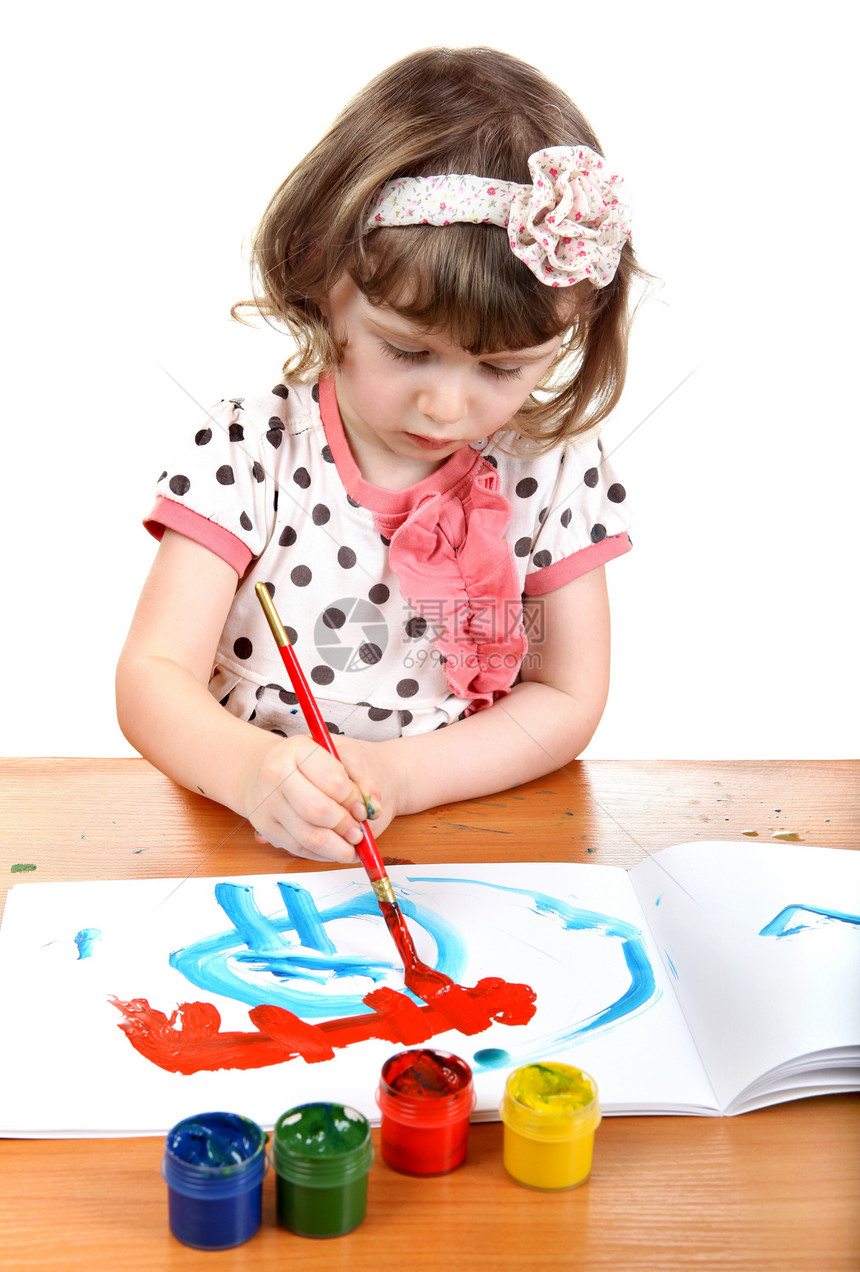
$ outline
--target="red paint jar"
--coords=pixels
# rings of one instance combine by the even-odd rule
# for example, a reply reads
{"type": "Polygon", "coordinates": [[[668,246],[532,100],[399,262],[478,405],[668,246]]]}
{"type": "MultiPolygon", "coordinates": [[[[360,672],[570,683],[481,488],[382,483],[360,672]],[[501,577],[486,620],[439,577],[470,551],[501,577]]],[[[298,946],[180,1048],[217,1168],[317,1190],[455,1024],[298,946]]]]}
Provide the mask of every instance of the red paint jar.
{"type": "Polygon", "coordinates": [[[431,1049],[416,1049],[402,1052],[391,1057],[383,1066],[376,1098],[381,1114],[381,1155],[388,1165],[402,1173],[414,1175],[437,1175],[454,1171],[466,1158],[470,1115],[476,1102],[470,1066],[462,1059],[450,1053],[431,1049]]]}

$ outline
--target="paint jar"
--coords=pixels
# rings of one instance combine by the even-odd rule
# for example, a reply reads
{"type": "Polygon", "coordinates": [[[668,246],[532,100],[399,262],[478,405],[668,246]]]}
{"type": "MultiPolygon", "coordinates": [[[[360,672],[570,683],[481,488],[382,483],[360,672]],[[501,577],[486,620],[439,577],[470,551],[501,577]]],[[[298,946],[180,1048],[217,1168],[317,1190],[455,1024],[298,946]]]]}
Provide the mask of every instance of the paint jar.
{"type": "Polygon", "coordinates": [[[430,1049],[415,1049],[398,1053],[384,1063],[376,1098],[381,1114],[381,1154],[386,1163],[398,1172],[414,1175],[438,1175],[454,1171],[466,1158],[470,1116],[475,1102],[471,1068],[465,1061],[451,1053],[430,1049]]]}
{"type": "Polygon", "coordinates": [[[507,1172],[522,1185],[539,1190],[559,1190],[575,1188],[586,1181],[591,1171],[594,1134],[601,1120],[596,1082],[579,1068],[560,1063],[548,1062],[531,1064],[515,1070],[508,1076],[500,1109],[504,1130],[503,1160],[507,1172]]]}
{"type": "Polygon", "coordinates": [[[340,1236],[353,1230],[363,1221],[366,1211],[368,1175],[374,1156],[369,1121],[355,1109],[334,1103],[308,1103],[289,1110],[278,1119],[273,1136],[273,1162],[277,1177],[277,1216],[281,1225],[300,1236],[321,1238],[340,1236]]]}
{"type": "Polygon", "coordinates": [[[235,1114],[214,1111],[187,1118],[175,1125],[166,1138],[162,1174],[168,1186],[169,1223],[172,1234],[185,1245],[202,1250],[220,1250],[242,1245],[258,1231],[261,1220],[262,1183],[267,1169],[266,1135],[255,1122],[235,1114]]]}

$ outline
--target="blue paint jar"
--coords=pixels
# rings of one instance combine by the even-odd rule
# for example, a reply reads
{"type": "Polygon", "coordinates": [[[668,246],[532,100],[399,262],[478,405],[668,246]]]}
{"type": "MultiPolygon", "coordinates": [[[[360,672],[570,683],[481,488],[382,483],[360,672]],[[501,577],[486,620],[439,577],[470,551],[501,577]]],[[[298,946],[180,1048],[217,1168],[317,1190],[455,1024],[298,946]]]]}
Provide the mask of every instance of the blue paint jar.
{"type": "Polygon", "coordinates": [[[173,1127],[166,1137],[162,1174],[168,1186],[169,1225],[173,1236],[188,1247],[206,1250],[223,1250],[243,1244],[257,1232],[261,1223],[262,1184],[267,1168],[266,1135],[255,1122],[235,1114],[214,1111],[187,1118],[173,1127]]]}

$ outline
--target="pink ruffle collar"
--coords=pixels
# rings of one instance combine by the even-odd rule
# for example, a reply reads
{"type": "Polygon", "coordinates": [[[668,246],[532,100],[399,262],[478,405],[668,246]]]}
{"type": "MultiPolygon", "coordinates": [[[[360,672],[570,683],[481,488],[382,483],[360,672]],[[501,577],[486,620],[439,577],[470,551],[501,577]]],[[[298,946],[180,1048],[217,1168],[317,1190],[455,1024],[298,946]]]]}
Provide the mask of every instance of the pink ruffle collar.
{"type": "Polygon", "coordinates": [[[511,546],[504,538],[512,511],[501,490],[498,472],[481,454],[466,445],[426,479],[403,491],[389,491],[368,483],[362,477],[349,448],[338,408],[333,379],[327,376],[320,380],[320,412],[328,444],[348,496],[372,512],[378,532],[390,543],[390,565],[398,577],[402,598],[430,625],[449,685],[458,698],[471,700],[465,714],[481,710],[509,692],[517,676],[527,647],[522,615],[521,589],[511,546]]]}

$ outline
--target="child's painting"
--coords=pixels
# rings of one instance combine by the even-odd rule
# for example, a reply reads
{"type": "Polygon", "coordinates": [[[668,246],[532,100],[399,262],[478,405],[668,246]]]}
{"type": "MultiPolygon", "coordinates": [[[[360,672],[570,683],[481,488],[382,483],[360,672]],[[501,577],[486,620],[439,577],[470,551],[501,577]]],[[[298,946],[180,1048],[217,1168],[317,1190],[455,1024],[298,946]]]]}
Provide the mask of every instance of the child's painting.
{"type": "Polygon", "coordinates": [[[0,1015],[7,1033],[0,1057],[0,1133],[8,1135],[161,1134],[184,1116],[216,1109],[243,1114],[268,1127],[291,1105],[316,1099],[352,1104],[372,1120],[381,1065],[394,1052],[416,1045],[433,1045],[461,1056],[475,1071],[476,1118],[496,1118],[507,1072],[533,1060],[556,1059],[577,1065],[597,1078],[603,1112],[735,1113],[779,1100],[860,1086],[860,854],[826,849],[696,843],[668,849],[629,871],[596,865],[551,863],[393,868],[390,875],[421,959],[454,983],[423,1000],[406,989],[402,965],[363,870],[344,870],[288,876],[19,885],[9,894],[0,937],[0,1015]]]}
{"type": "Polygon", "coordinates": [[[5,1133],[104,1134],[162,1132],[184,1115],[212,1108],[235,1110],[270,1126],[287,1106],[313,1098],[351,1103],[373,1119],[379,1071],[388,1055],[410,1045],[434,1045],[461,1055],[475,1070],[478,1116],[496,1117],[504,1077],[511,1068],[535,1058],[564,1055],[601,1073],[604,1105],[613,1102],[615,1033],[641,1057],[643,1090],[661,1082],[656,1040],[678,1031],[693,1085],[710,1094],[694,1049],[675,1019],[680,1013],[624,872],[587,866],[588,903],[571,891],[571,866],[394,867],[391,877],[421,958],[456,981],[456,988],[424,1003],[405,989],[401,964],[363,872],[355,870],[297,876],[31,885],[11,893],[0,941],[4,1018],[14,1040],[4,1091],[16,1095],[0,1124],[5,1133]]]}

